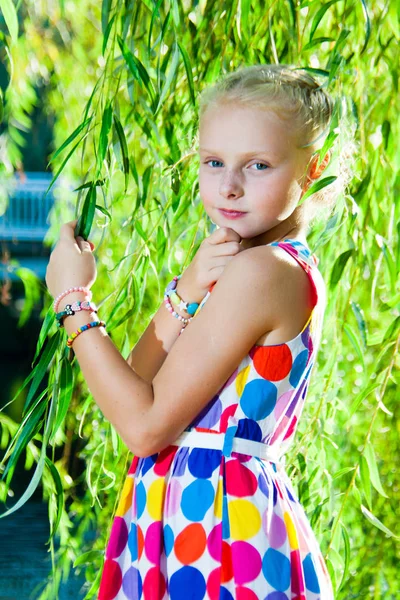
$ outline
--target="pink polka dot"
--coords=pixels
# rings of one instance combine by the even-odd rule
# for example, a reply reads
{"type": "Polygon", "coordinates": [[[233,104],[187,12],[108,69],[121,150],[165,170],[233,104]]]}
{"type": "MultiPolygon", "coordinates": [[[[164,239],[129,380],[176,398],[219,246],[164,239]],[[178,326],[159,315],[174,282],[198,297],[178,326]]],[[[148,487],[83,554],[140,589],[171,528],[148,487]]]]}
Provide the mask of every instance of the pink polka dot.
{"type": "Polygon", "coordinates": [[[182,487],[178,479],[172,478],[167,488],[165,506],[164,508],[166,517],[169,517],[176,514],[179,509],[182,495],[182,487]]]}
{"type": "Polygon", "coordinates": [[[219,567],[211,572],[207,580],[207,593],[210,600],[219,600],[220,594],[221,567],[219,567]]]}
{"type": "Polygon", "coordinates": [[[220,419],[220,431],[222,432],[226,432],[229,417],[234,415],[236,411],[238,404],[234,404],[229,406],[223,411],[223,412],[220,419]]]}
{"type": "Polygon", "coordinates": [[[207,545],[208,551],[211,557],[215,560],[219,562],[221,560],[222,544],[222,522],[214,527],[211,531],[207,541],[207,545]]]}
{"type": "Polygon", "coordinates": [[[146,556],[150,562],[158,564],[162,550],[162,521],[156,521],[151,524],[148,528],[145,537],[145,552],[146,556]]]}
{"type": "Polygon", "coordinates": [[[286,410],[288,406],[294,391],[294,389],[293,389],[286,392],[279,397],[275,406],[274,411],[274,416],[277,421],[286,410]]]}
{"type": "Polygon", "coordinates": [[[294,416],[291,421],[289,425],[288,429],[283,439],[285,440],[289,438],[291,436],[295,429],[297,421],[297,417],[295,416],[294,416]]]}
{"type": "Polygon", "coordinates": [[[98,600],[113,600],[118,593],[121,587],[122,583],[122,574],[121,569],[118,563],[111,559],[107,559],[104,564],[100,588],[98,598],[98,600]]]}
{"type": "Polygon", "coordinates": [[[122,552],[126,545],[128,538],[128,531],[126,523],[122,517],[115,517],[112,527],[110,538],[107,546],[106,553],[106,558],[117,558],[122,552]]]}
{"type": "Polygon", "coordinates": [[[253,581],[260,573],[262,565],[262,560],[260,554],[256,548],[247,542],[241,541],[237,541],[232,544],[232,552],[233,564],[235,575],[235,581],[241,585],[253,581]]]}
{"type": "Polygon", "coordinates": [[[264,531],[268,537],[271,548],[278,549],[286,541],[287,533],[285,524],[283,520],[277,514],[273,513],[270,524],[268,522],[268,509],[264,512],[262,521],[264,531]]]}
{"type": "Polygon", "coordinates": [[[144,600],[161,600],[165,594],[166,588],[166,584],[164,576],[161,572],[159,567],[155,566],[148,571],[144,580],[143,585],[143,596],[144,600]]]}
{"type": "Polygon", "coordinates": [[[290,553],[291,573],[291,587],[292,593],[300,594],[304,592],[304,581],[302,564],[299,550],[295,550],[290,553]]]}
{"type": "Polygon", "coordinates": [[[253,472],[236,459],[231,459],[226,464],[226,487],[228,494],[237,497],[253,496],[257,488],[257,479],[253,472]]]}
{"type": "Polygon", "coordinates": [[[251,590],[247,588],[241,587],[237,587],[236,590],[236,600],[259,600],[259,596],[258,596],[251,590]]]}
{"type": "Polygon", "coordinates": [[[155,474],[162,477],[166,475],[170,468],[171,464],[178,449],[178,446],[168,446],[162,450],[159,454],[154,465],[153,469],[155,474]]]}

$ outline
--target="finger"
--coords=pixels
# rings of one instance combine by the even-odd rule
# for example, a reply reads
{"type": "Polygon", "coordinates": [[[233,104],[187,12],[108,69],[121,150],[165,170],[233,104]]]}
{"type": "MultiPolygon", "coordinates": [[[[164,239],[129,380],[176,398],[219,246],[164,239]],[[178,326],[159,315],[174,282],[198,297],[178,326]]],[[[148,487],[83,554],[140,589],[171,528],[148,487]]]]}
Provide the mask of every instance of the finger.
{"type": "Polygon", "coordinates": [[[207,242],[211,244],[218,244],[223,243],[229,241],[235,241],[240,242],[242,238],[237,232],[230,228],[224,227],[215,230],[210,236],[206,238],[207,242]]]}
{"type": "Polygon", "coordinates": [[[66,239],[72,241],[76,238],[75,237],[74,232],[77,221],[78,220],[74,220],[66,223],[61,226],[60,233],[60,239],[66,239]]]}
{"type": "Polygon", "coordinates": [[[79,235],[76,239],[76,243],[77,242],[79,247],[82,252],[87,251],[92,252],[91,242],[85,240],[80,236],[79,235]]]}
{"type": "Polygon", "coordinates": [[[210,250],[215,257],[221,256],[234,255],[238,254],[241,250],[240,242],[235,241],[230,241],[216,245],[210,250]]]}

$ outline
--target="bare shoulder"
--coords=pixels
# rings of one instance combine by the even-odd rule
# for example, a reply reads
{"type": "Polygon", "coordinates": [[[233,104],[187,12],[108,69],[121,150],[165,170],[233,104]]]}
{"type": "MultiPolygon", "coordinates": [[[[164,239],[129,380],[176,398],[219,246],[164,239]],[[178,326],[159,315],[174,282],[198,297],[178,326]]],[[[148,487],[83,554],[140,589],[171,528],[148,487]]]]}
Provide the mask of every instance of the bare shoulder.
{"type": "Polygon", "coordinates": [[[154,399],[153,405],[147,419],[148,427],[142,440],[136,442],[135,455],[145,456],[159,451],[173,442],[217,394],[257,341],[265,332],[274,330],[280,322],[279,313],[281,309],[280,295],[277,289],[285,285],[286,269],[291,269],[273,247],[248,249],[238,254],[227,265],[204,306],[176,341],[152,383],[154,399]]]}

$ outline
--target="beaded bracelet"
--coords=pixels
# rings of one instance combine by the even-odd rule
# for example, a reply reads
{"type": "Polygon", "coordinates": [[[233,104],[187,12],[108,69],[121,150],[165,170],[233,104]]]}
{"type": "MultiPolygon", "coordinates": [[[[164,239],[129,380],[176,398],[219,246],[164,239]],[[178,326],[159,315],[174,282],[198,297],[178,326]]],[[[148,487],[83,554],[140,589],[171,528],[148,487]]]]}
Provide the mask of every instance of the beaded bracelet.
{"type": "Polygon", "coordinates": [[[184,310],[190,315],[194,315],[194,314],[199,306],[199,304],[195,302],[186,302],[178,295],[176,291],[177,285],[178,280],[180,279],[181,275],[175,276],[172,280],[167,286],[165,291],[165,295],[168,295],[173,302],[178,305],[179,309],[184,310]]]}
{"type": "Polygon", "coordinates": [[[164,297],[164,303],[169,312],[176,318],[182,322],[183,323],[183,327],[180,332],[181,333],[192,319],[194,317],[188,318],[183,317],[177,313],[174,309],[168,296],[166,294],[164,297]]]}
{"type": "Polygon", "coordinates": [[[78,328],[78,330],[71,334],[71,335],[67,340],[66,344],[68,348],[71,348],[72,346],[73,341],[83,332],[89,329],[96,327],[105,327],[106,323],[103,321],[95,321],[88,323],[78,328]]]}
{"type": "Polygon", "coordinates": [[[61,293],[54,301],[53,306],[54,312],[58,313],[57,312],[58,307],[61,300],[63,298],[69,294],[75,292],[80,291],[85,292],[88,297],[88,301],[92,299],[92,294],[91,290],[85,287],[81,286],[77,286],[68,289],[61,293]]]}
{"type": "Polygon", "coordinates": [[[71,304],[67,304],[64,309],[64,310],[56,314],[57,324],[58,327],[61,328],[63,327],[63,319],[67,316],[73,316],[78,312],[83,310],[95,312],[98,312],[97,306],[91,301],[86,300],[84,301],[76,301],[71,304]]]}

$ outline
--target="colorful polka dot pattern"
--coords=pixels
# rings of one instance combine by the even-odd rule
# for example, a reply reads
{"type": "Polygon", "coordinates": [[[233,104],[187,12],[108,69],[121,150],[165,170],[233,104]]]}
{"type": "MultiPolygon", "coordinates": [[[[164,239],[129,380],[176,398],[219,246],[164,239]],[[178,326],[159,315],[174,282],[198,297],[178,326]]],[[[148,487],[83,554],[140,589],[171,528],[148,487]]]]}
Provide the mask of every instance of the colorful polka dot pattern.
{"type": "MultiPolygon", "coordinates": [[[[316,539],[283,466],[234,452],[226,458],[220,450],[169,446],[157,454],[144,458],[134,457],[123,487],[108,543],[98,599],[104,600],[333,600],[331,582],[316,539]]],[[[271,346],[254,346],[218,392],[190,425],[187,430],[225,432],[233,426],[236,437],[282,446],[286,450],[292,442],[305,400],[309,380],[321,334],[324,305],[321,299],[324,293],[317,267],[317,260],[303,244],[295,240],[286,239],[274,244],[292,255],[308,274],[311,282],[315,307],[302,331],[288,342],[271,346]]]]}

